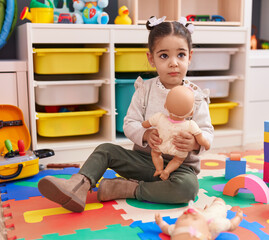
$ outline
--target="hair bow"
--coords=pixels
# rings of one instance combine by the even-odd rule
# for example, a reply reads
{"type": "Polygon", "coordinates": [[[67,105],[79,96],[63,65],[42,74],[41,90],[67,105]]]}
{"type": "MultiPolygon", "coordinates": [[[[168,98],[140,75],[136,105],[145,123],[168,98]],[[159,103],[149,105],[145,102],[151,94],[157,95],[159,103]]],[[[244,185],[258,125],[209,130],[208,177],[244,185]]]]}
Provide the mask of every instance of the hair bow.
{"type": "Polygon", "coordinates": [[[153,27],[163,22],[164,22],[164,21],[166,18],[166,16],[162,16],[164,17],[157,19],[156,17],[152,17],[147,21],[151,22],[149,24],[150,27],[153,27]]]}
{"type": "Polygon", "coordinates": [[[187,21],[186,17],[179,17],[181,18],[177,21],[180,23],[185,27],[187,28],[190,33],[192,34],[194,31],[194,25],[192,24],[188,24],[188,26],[186,27],[187,21]]]}

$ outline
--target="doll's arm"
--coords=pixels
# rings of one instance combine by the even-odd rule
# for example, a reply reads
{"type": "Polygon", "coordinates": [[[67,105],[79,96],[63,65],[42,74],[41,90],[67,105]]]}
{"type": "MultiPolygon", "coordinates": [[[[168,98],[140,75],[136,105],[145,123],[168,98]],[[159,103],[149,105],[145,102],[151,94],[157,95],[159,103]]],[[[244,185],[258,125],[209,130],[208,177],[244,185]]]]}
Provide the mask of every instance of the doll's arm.
{"type": "Polygon", "coordinates": [[[239,209],[236,214],[236,216],[232,219],[230,220],[231,224],[231,226],[229,230],[229,231],[233,231],[234,230],[238,227],[241,222],[243,218],[243,211],[240,209],[239,209]]]}
{"type": "Polygon", "coordinates": [[[210,146],[210,145],[209,141],[205,138],[203,136],[201,132],[200,134],[196,135],[195,134],[195,138],[199,145],[204,146],[205,148],[205,150],[209,150],[210,146]]]}
{"type": "Polygon", "coordinates": [[[150,128],[152,126],[149,121],[150,120],[145,120],[147,121],[142,122],[142,126],[145,128],[150,128]]]}
{"type": "Polygon", "coordinates": [[[170,229],[172,225],[167,224],[165,221],[163,221],[159,213],[158,213],[156,214],[155,215],[155,220],[157,224],[160,228],[162,232],[168,235],[171,235],[171,229],[170,229]]]}

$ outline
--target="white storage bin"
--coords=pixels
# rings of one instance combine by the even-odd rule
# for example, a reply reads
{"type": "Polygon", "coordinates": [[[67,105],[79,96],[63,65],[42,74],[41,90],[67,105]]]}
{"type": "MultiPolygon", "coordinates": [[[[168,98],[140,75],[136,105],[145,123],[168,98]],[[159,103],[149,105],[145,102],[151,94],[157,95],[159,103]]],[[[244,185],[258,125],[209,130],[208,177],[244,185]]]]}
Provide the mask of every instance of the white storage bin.
{"type": "Polygon", "coordinates": [[[191,63],[188,69],[188,70],[193,71],[200,71],[219,70],[228,70],[230,66],[230,59],[233,54],[238,51],[238,48],[194,48],[191,63]]]}
{"type": "Polygon", "coordinates": [[[192,77],[186,77],[185,80],[188,80],[199,86],[202,89],[208,88],[210,91],[210,98],[217,98],[228,97],[229,94],[230,82],[232,82],[236,79],[238,79],[238,76],[231,75],[229,76],[212,76],[192,77]]]}
{"type": "Polygon", "coordinates": [[[106,81],[102,80],[82,80],[78,81],[35,81],[35,95],[36,103],[40,105],[47,106],[65,105],[86,104],[93,104],[98,102],[99,98],[99,87],[106,81]]]}

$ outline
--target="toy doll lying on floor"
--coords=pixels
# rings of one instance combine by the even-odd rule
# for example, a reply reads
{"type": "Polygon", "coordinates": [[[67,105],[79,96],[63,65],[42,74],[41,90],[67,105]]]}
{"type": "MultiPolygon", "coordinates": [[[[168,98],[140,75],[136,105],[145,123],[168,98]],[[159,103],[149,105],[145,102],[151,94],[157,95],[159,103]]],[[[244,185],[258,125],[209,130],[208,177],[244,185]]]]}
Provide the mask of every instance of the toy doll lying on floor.
{"type": "Polygon", "coordinates": [[[191,203],[188,208],[177,220],[175,224],[169,225],[165,222],[161,218],[160,214],[156,214],[155,217],[156,222],[161,229],[163,233],[170,235],[172,240],[208,240],[215,239],[219,233],[226,231],[232,231],[236,229],[239,225],[243,218],[243,213],[241,209],[238,210],[235,217],[230,220],[226,218],[227,212],[227,207],[223,199],[217,197],[208,208],[207,206],[204,210],[199,210],[196,208],[191,206],[191,203]]]}
{"type": "Polygon", "coordinates": [[[207,150],[210,148],[209,142],[203,137],[201,129],[198,126],[193,120],[184,120],[187,118],[192,116],[194,109],[194,95],[193,90],[183,85],[179,85],[170,90],[167,96],[165,106],[169,113],[169,117],[160,112],[155,114],[148,120],[143,122],[142,125],[145,128],[156,127],[158,131],[159,135],[162,140],[162,144],[158,145],[158,149],[152,149],[151,153],[153,162],[156,169],[154,176],[160,175],[161,180],[167,180],[171,172],[175,171],[182,163],[187,156],[189,152],[184,152],[178,151],[173,143],[173,138],[181,132],[179,131],[187,131],[194,135],[197,142],[207,150]],[[175,156],[168,164],[164,170],[163,167],[163,162],[162,153],[167,154],[175,156]]]}

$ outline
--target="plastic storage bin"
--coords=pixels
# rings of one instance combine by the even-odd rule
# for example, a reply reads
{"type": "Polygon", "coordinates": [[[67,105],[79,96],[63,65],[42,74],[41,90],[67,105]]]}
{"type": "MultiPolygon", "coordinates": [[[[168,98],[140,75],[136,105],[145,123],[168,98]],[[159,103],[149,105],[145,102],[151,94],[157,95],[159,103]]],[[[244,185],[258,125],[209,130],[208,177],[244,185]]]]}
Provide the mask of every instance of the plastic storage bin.
{"type": "Polygon", "coordinates": [[[124,118],[126,114],[130,104],[133,95],[135,91],[134,83],[137,79],[117,79],[115,80],[116,86],[115,84],[116,100],[116,109],[117,113],[116,118],[116,130],[119,132],[123,132],[123,126],[124,118]]]}
{"type": "Polygon", "coordinates": [[[213,102],[209,104],[209,112],[210,110],[211,121],[212,125],[222,125],[228,123],[229,117],[229,111],[238,105],[239,104],[235,102],[223,101],[216,102],[212,101],[213,102]]]}
{"type": "Polygon", "coordinates": [[[147,56],[148,48],[116,48],[115,51],[115,71],[118,72],[139,72],[156,71],[156,69],[152,67],[151,66],[148,61],[147,56]]]}
{"type": "Polygon", "coordinates": [[[232,82],[239,77],[235,76],[203,76],[201,77],[186,77],[185,80],[188,80],[199,86],[202,89],[206,89],[207,87],[210,91],[210,97],[213,98],[219,98],[228,97],[229,94],[230,84],[232,82]]]}
{"type": "Polygon", "coordinates": [[[71,112],[55,113],[45,113],[37,112],[37,131],[40,136],[49,137],[75,136],[76,135],[87,135],[97,133],[99,130],[99,122],[100,118],[107,112],[105,110],[96,108],[89,109],[82,111],[71,112]]]}
{"type": "Polygon", "coordinates": [[[197,71],[218,70],[228,70],[230,66],[230,59],[233,54],[239,50],[236,48],[194,48],[190,66],[189,66],[188,70],[191,71],[197,71]]]}
{"type": "Polygon", "coordinates": [[[40,105],[47,106],[63,105],[86,104],[93,104],[98,102],[99,98],[99,89],[101,85],[106,81],[103,80],[84,80],[80,81],[49,81],[35,82],[36,87],[35,91],[35,95],[36,103],[40,105]]]}
{"type": "Polygon", "coordinates": [[[99,70],[99,58],[103,53],[107,51],[105,48],[43,48],[37,49],[33,49],[34,72],[38,74],[78,74],[97,73],[99,70]]]}

